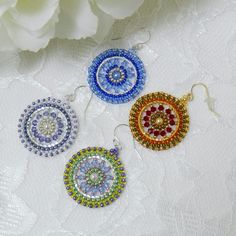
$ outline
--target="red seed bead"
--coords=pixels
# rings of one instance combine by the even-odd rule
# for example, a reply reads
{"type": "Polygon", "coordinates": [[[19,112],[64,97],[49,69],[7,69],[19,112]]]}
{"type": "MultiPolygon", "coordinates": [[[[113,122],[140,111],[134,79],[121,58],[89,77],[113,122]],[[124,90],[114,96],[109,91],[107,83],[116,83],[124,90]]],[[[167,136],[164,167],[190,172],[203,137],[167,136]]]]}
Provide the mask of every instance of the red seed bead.
{"type": "Polygon", "coordinates": [[[157,108],[161,111],[164,110],[164,106],[162,105],[161,105],[157,108]]]}
{"type": "Polygon", "coordinates": [[[155,129],[151,128],[149,130],[148,128],[148,133],[151,134],[152,134],[154,130],[155,129]]]}
{"type": "Polygon", "coordinates": [[[145,127],[149,127],[150,125],[150,123],[149,122],[145,122],[144,125],[145,127]]]}
{"type": "Polygon", "coordinates": [[[157,137],[159,135],[159,131],[154,131],[154,135],[157,137]]]}
{"type": "Polygon", "coordinates": [[[146,115],[149,116],[151,115],[151,111],[147,110],[149,111],[146,111],[146,115]]]}
{"type": "Polygon", "coordinates": [[[164,111],[168,114],[171,114],[171,109],[166,109],[166,111],[164,111]]]}
{"type": "Polygon", "coordinates": [[[170,115],[169,116],[170,119],[174,119],[176,117],[172,114],[170,115]]]}
{"type": "Polygon", "coordinates": [[[167,127],[166,131],[169,133],[173,132],[172,131],[172,128],[171,127],[167,127]]]}
{"type": "Polygon", "coordinates": [[[171,126],[175,125],[175,121],[174,120],[170,120],[170,124],[171,126]]]}
{"type": "Polygon", "coordinates": [[[152,106],[151,109],[152,112],[155,112],[157,110],[156,107],[152,106]]]}
{"type": "Polygon", "coordinates": [[[145,121],[149,121],[149,117],[147,116],[146,116],[142,119],[145,121]]]}
{"type": "Polygon", "coordinates": [[[161,136],[165,136],[166,134],[166,132],[165,131],[161,131],[161,134],[160,132],[161,136]]]}

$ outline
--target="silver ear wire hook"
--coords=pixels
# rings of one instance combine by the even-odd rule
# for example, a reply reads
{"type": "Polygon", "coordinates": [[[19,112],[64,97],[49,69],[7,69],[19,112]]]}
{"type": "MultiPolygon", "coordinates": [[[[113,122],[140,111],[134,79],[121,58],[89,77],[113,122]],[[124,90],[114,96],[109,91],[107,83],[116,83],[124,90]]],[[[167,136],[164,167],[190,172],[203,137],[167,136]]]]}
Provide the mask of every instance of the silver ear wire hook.
{"type": "MultiPolygon", "coordinates": [[[[151,34],[150,30],[145,30],[148,34],[148,37],[146,41],[138,43],[134,45],[133,45],[131,49],[135,51],[142,49],[144,45],[146,45],[151,39],[151,34]]],[[[142,30],[144,30],[144,29],[143,27],[142,30]]]]}
{"type": "MultiPolygon", "coordinates": [[[[76,98],[77,92],[78,94],[79,89],[88,87],[85,85],[79,85],[81,86],[77,86],[74,90],[73,93],[65,96],[67,101],[70,102],[74,102],[76,98]]],[[[86,117],[87,111],[93,97],[93,93],[91,91],[91,95],[84,111],[84,119],[86,122],[86,117]]]]}
{"type": "Polygon", "coordinates": [[[118,128],[123,126],[128,127],[130,127],[126,124],[120,124],[116,126],[113,133],[113,144],[117,149],[122,150],[122,147],[120,141],[117,136],[117,130],[118,128]]]}
{"type": "Polygon", "coordinates": [[[93,96],[93,92],[92,91],[88,102],[84,111],[84,119],[86,122],[86,117],[88,108],[92,100],[93,96]]]}
{"type": "Polygon", "coordinates": [[[78,92],[80,88],[84,88],[88,86],[84,85],[79,85],[81,86],[77,86],[74,90],[73,93],[65,96],[67,101],[70,102],[74,102],[76,98],[77,92],[78,92]]]}
{"type": "Polygon", "coordinates": [[[191,89],[191,102],[194,98],[194,94],[193,92],[195,87],[200,86],[201,86],[205,89],[206,97],[207,97],[206,100],[205,100],[208,106],[208,109],[217,116],[220,117],[219,112],[218,114],[215,110],[215,99],[211,97],[207,86],[205,84],[201,83],[196,83],[195,85],[194,83],[191,89]]]}
{"type": "MultiPolygon", "coordinates": [[[[120,142],[120,141],[117,136],[117,132],[118,128],[123,127],[121,126],[130,127],[126,124],[120,124],[116,126],[113,133],[113,143],[114,147],[118,149],[119,151],[122,150],[122,146],[120,142]]],[[[134,149],[137,153],[140,159],[142,160],[142,158],[138,151],[136,147],[134,137],[133,139],[133,145],[134,149]]]]}
{"type": "MultiPolygon", "coordinates": [[[[151,34],[150,30],[147,30],[144,28],[139,29],[145,31],[148,33],[148,37],[146,41],[142,42],[136,44],[131,47],[132,50],[137,51],[143,48],[143,46],[147,44],[151,39],[151,34]]],[[[112,40],[118,40],[122,39],[122,37],[119,37],[115,38],[110,39],[112,40]]]]}

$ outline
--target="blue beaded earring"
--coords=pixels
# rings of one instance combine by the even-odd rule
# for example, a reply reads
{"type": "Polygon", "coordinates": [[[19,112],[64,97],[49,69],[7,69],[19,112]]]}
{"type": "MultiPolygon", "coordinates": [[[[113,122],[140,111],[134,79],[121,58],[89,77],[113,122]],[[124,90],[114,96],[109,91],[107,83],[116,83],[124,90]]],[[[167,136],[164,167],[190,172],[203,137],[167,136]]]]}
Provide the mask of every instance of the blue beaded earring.
{"type": "MultiPolygon", "coordinates": [[[[75,99],[77,90],[87,86],[80,86],[75,89],[73,94],[67,95],[65,101],[58,99],[50,97],[36,100],[26,107],[20,117],[18,125],[18,131],[20,140],[24,147],[35,154],[47,157],[54,156],[68,149],[74,142],[76,138],[78,130],[78,120],[75,111],[71,107],[69,103],[73,102],[75,99]]],[[[86,108],[87,110],[88,104],[86,108]]]]}
{"type": "Polygon", "coordinates": [[[148,30],[149,36],[147,42],[139,43],[128,50],[124,49],[109,49],[96,56],[92,62],[88,69],[88,83],[90,88],[95,95],[104,101],[109,103],[116,104],[120,104],[128,102],[132,100],[137,97],[144,87],[146,79],[146,72],[142,60],[138,57],[137,52],[145,44],[149,41],[151,36],[148,30]]]}

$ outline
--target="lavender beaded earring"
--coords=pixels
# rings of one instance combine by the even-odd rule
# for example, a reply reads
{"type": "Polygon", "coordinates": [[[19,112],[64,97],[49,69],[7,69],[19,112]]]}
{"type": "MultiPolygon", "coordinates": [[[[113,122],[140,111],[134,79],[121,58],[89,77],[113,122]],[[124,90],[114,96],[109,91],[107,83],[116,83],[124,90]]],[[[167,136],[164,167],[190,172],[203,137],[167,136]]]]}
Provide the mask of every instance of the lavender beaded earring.
{"type": "Polygon", "coordinates": [[[27,107],[21,115],[19,121],[18,125],[18,129],[19,137],[21,141],[25,148],[37,155],[47,157],[54,156],[68,149],[74,142],[76,138],[78,130],[78,120],[75,111],[71,107],[69,103],[75,100],[77,90],[81,88],[87,86],[80,86],[75,89],[73,94],[67,95],[65,101],[58,99],[50,97],[36,100],[29,105],[27,107]]]}
{"type": "Polygon", "coordinates": [[[109,49],[96,56],[92,62],[88,69],[88,83],[91,90],[95,95],[104,101],[109,103],[116,104],[120,104],[128,102],[132,100],[137,97],[144,87],[146,79],[146,72],[142,60],[138,57],[137,52],[145,44],[150,40],[151,35],[148,30],[149,36],[147,42],[139,43],[128,50],[124,49],[109,49]]]}

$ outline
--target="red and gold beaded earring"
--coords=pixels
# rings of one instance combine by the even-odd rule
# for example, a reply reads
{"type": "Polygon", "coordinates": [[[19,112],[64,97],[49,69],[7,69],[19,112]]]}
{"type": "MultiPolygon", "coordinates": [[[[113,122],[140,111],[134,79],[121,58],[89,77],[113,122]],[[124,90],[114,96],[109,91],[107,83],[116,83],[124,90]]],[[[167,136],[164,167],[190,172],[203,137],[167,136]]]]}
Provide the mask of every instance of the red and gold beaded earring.
{"type": "Polygon", "coordinates": [[[190,120],[187,107],[189,102],[194,99],[193,90],[196,86],[203,86],[206,92],[207,97],[206,101],[210,110],[218,116],[220,115],[214,111],[214,99],[210,97],[209,92],[207,86],[201,83],[192,85],[191,92],[187,94],[180,98],[177,98],[169,94],[162,92],[156,92],[147,94],[139,98],[132,107],[130,111],[129,124],[133,137],[142,145],[146,148],[159,151],[168,149],[175,146],[183,140],[189,130],[189,126],[190,120]]]}

